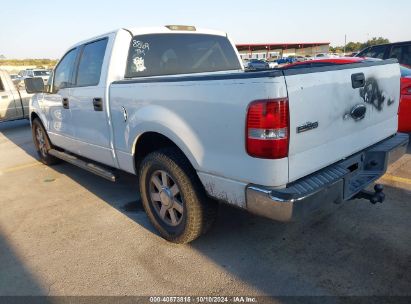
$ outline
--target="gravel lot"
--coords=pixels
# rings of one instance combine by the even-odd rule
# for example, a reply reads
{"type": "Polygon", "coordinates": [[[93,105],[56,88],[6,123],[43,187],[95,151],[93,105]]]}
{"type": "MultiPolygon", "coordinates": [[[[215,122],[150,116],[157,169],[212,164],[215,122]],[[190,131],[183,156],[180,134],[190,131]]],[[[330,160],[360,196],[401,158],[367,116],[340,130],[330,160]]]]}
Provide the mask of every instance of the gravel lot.
{"type": "Polygon", "coordinates": [[[251,296],[264,295],[278,296],[299,295],[411,295],[411,146],[408,154],[390,168],[388,174],[380,181],[386,185],[387,202],[382,205],[374,206],[364,201],[352,201],[343,205],[334,213],[307,223],[282,224],[263,219],[223,205],[217,224],[210,233],[189,245],[181,246],[170,244],[159,237],[151,227],[138,199],[137,183],[134,176],[122,174],[119,183],[112,183],[67,164],[47,167],[39,163],[35,154],[28,121],[0,124],[0,295],[247,295],[251,296]]]}

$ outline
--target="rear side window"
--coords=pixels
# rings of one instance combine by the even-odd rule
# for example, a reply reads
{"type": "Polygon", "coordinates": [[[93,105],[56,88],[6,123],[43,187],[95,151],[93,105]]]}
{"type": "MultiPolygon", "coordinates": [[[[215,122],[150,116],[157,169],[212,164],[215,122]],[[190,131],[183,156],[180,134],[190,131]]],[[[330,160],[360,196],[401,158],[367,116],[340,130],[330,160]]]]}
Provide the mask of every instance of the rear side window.
{"type": "Polygon", "coordinates": [[[130,46],[125,78],[153,76],[196,73],[235,70],[241,69],[237,55],[227,37],[202,34],[153,34],[147,35],[135,36],[132,40],[130,46]]]}
{"type": "Polygon", "coordinates": [[[369,57],[373,58],[384,59],[384,55],[387,48],[387,46],[383,45],[379,46],[375,46],[365,50],[356,56],[361,57],[369,57]]]}
{"type": "Polygon", "coordinates": [[[55,90],[57,90],[67,88],[72,86],[72,75],[77,55],[77,49],[73,49],[67,53],[59,63],[55,70],[54,74],[55,76],[53,85],[54,85],[55,90]]]}
{"type": "Polygon", "coordinates": [[[102,66],[106,49],[108,39],[102,39],[85,45],[80,58],[78,71],[77,75],[76,86],[94,86],[99,84],[101,73],[102,66]]]}
{"type": "Polygon", "coordinates": [[[411,44],[409,45],[394,45],[391,49],[390,53],[389,58],[396,58],[399,62],[399,63],[404,65],[411,66],[411,44]]]}

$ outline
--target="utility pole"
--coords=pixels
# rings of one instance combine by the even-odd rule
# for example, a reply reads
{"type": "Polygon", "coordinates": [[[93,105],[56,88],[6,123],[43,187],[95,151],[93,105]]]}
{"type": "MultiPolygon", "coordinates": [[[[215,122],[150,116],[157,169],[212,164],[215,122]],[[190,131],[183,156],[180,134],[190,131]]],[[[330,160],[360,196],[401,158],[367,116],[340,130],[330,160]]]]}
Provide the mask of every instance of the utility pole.
{"type": "Polygon", "coordinates": [[[345,33],[345,37],[344,50],[344,57],[346,54],[346,48],[347,40],[347,36],[345,33]]]}

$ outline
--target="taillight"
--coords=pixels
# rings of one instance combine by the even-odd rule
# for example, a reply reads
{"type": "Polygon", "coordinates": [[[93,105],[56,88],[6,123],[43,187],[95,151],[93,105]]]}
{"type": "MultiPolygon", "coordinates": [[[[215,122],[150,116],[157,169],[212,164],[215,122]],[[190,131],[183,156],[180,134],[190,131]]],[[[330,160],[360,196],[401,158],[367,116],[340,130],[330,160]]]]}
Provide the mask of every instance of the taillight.
{"type": "Polygon", "coordinates": [[[260,100],[252,102],[249,107],[247,115],[246,128],[246,146],[247,152],[251,157],[270,159],[280,159],[288,156],[289,140],[289,107],[287,98],[279,99],[260,100]]]}

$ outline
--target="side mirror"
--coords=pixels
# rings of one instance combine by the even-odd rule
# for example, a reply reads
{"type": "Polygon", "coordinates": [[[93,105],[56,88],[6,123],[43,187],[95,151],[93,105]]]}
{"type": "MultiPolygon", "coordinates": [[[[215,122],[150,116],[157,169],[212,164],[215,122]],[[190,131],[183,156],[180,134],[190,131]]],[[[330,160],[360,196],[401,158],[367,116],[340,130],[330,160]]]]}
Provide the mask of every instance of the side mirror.
{"type": "Polygon", "coordinates": [[[45,91],[44,82],[42,78],[37,77],[35,78],[28,78],[24,79],[24,81],[27,93],[31,94],[40,93],[44,93],[45,91]]]}

